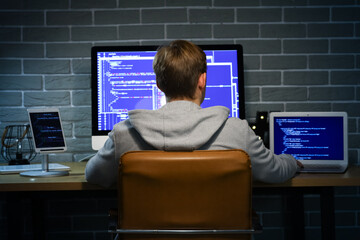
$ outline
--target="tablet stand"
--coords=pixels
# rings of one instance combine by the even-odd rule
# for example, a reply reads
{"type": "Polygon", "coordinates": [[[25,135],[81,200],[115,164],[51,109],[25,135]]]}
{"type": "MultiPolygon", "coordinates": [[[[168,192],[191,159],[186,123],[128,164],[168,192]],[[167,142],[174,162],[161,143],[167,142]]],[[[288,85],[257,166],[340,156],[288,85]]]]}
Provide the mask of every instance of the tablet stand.
{"type": "Polygon", "coordinates": [[[44,154],[44,158],[42,160],[42,170],[34,171],[29,171],[21,172],[20,174],[21,176],[34,177],[52,177],[61,176],[65,176],[69,174],[68,171],[53,171],[49,170],[49,167],[48,154],[44,154]]]}

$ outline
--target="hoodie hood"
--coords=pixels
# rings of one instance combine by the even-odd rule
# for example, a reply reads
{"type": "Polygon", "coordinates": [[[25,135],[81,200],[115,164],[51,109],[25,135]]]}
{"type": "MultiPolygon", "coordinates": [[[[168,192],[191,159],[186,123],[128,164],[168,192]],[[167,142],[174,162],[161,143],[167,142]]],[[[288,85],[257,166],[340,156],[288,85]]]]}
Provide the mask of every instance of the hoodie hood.
{"type": "Polygon", "coordinates": [[[199,148],[209,141],[209,140],[225,122],[228,118],[229,114],[229,109],[225,107],[219,106],[203,108],[192,102],[188,101],[176,101],[165,104],[162,108],[156,110],[135,110],[129,111],[129,120],[131,124],[139,133],[147,143],[160,150],[175,151],[191,151],[199,148]]]}

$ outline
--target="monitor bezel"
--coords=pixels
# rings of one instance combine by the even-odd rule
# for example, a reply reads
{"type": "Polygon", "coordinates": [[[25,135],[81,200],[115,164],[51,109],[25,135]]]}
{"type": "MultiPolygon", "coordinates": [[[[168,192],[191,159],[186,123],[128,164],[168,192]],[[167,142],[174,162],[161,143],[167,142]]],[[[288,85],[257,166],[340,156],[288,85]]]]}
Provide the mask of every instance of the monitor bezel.
{"type": "MultiPolygon", "coordinates": [[[[97,52],[108,52],[121,51],[125,52],[140,51],[156,51],[160,46],[150,45],[146,46],[93,46],[91,50],[91,96],[92,104],[91,102],[92,114],[92,136],[101,136],[106,135],[112,130],[98,130],[98,116],[97,107],[98,103],[97,92],[97,52]]],[[[237,50],[238,54],[237,56],[238,66],[238,89],[239,97],[238,101],[239,111],[239,119],[245,119],[245,112],[244,79],[243,51],[242,45],[238,44],[228,44],[224,45],[197,45],[204,50],[237,50]]]]}

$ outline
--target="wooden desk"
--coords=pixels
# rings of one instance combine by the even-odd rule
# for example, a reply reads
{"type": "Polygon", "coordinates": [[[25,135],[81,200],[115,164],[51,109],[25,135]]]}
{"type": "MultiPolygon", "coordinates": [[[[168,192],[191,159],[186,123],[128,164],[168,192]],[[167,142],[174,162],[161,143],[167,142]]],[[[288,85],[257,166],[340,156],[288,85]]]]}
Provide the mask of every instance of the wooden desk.
{"type": "MultiPolygon", "coordinates": [[[[333,187],[338,186],[360,186],[360,166],[352,166],[343,174],[325,174],[303,173],[299,174],[292,179],[284,183],[278,184],[268,184],[254,181],[253,188],[255,192],[274,194],[279,193],[289,195],[289,201],[292,206],[294,216],[289,220],[294,221],[291,225],[294,226],[292,234],[288,239],[304,239],[305,235],[304,228],[304,218],[303,195],[308,192],[320,194],[322,223],[322,239],[331,240],[335,240],[335,231],[334,194],[333,187]]],[[[16,194],[18,192],[24,193],[28,192],[55,191],[85,191],[89,190],[96,191],[116,191],[116,186],[108,189],[89,183],[85,180],[84,173],[86,162],[66,162],[61,164],[68,165],[71,169],[69,176],[44,178],[37,178],[23,177],[18,174],[0,175],[0,191],[16,194]]],[[[36,230],[34,230],[34,239],[44,239],[42,225],[36,230]]],[[[8,216],[9,220],[9,234],[15,230],[15,235],[19,233],[17,228],[12,229],[11,225],[17,221],[13,216],[8,216]]],[[[34,222],[41,222],[42,213],[37,210],[34,222]]],[[[41,203],[34,202],[35,206],[32,208],[37,209],[41,208],[41,203]]]]}
{"type": "MultiPolygon", "coordinates": [[[[84,173],[86,162],[64,162],[63,164],[69,166],[71,169],[69,176],[44,178],[33,178],[20,176],[19,174],[14,174],[0,175],[0,191],[12,192],[15,191],[71,191],[94,190],[108,190],[99,186],[89,183],[85,180],[84,173]]],[[[303,187],[325,187],[348,186],[360,186],[360,166],[352,166],[343,174],[329,174],[321,173],[317,174],[311,173],[303,173],[299,174],[292,179],[284,183],[276,184],[270,184],[258,182],[254,182],[253,187],[256,188],[281,188],[288,187],[292,188],[303,187]]],[[[111,188],[115,190],[115,187],[111,188]]]]}
{"type": "Polygon", "coordinates": [[[87,162],[62,162],[61,164],[68,166],[72,169],[69,173],[69,176],[53,177],[40,177],[36,178],[26,177],[21,176],[18,174],[14,174],[0,175],[0,191],[12,192],[17,191],[71,191],[94,190],[107,190],[101,187],[87,182],[84,175],[84,170],[87,162]]]}

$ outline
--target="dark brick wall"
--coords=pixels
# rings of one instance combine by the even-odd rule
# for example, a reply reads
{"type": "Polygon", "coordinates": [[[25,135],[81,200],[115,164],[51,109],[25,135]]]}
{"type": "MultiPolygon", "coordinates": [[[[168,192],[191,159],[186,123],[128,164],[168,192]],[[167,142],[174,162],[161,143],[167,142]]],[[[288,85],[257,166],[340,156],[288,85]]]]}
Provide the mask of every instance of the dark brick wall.
{"type": "MultiPolygon", "coordinates": [[[[246,116],[249,121],[254,121],[257,111],[346,111],[349,116],[349,155],[351,164],[360,164],[360,0],[252,0],[104,0],[100,1],[92,0],[1,0],[0,8],[0,134],[6,125],[27,122],[26,108],[34,106],[58,106],[62,114],[69,151],[64,154],[54,154],[50,156],[50,161],[78,161],[92,153],[91,147],[90,48],[95,45],[158,45],[176,39],[188,39],[200,44],[214,44],[237,43],[244,45],[244,55],[246,104],[246,116]]],[[[80,200],[73,200],[68,194],[61,199],[48,201],[49,239],[83,239],[104,239],[104,227],[94,227],[99,219],[106,216],[105,212],[94,211],[87,204],[99,204],[109,198],[79,196],[80,200]],[[84,205],[88,206],[82,213],[76,212],[84,205]]],[[[336,192],[336,218],[338,239],[358,239],[360,232],[359,188],[339,188],[336,192]]],[[[254,198],[254,205],[259,211],[266,230],[258,239],[284,239],[282,207],[283,196],[264,196],[256,194],[254,198]]],[[[307,239],[319,239],[319,198],[310,194],[306,199],[306,209],[307,239]]],[[[5,209],[5,197],[0,199],[0,239],[6,226],[5,209]]]]}

